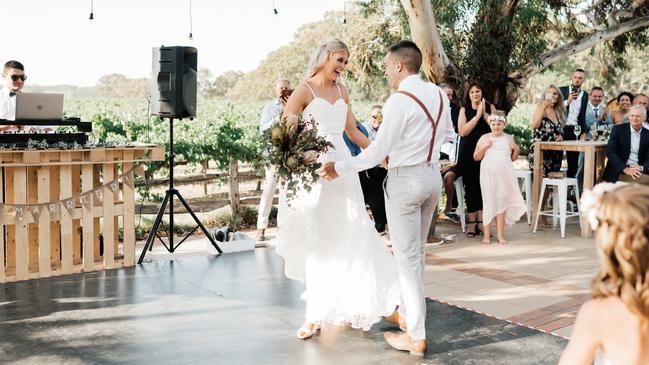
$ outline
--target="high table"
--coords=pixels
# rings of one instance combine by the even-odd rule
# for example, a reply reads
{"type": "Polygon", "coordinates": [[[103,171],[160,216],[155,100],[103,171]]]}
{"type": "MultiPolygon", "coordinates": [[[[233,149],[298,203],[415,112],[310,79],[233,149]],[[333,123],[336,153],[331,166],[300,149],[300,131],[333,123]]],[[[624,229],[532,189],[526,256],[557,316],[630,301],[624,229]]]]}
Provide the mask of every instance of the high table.
{"type": "MultiPolygon", "coordinates": [[[[584,153],[584,175],[583,186],[584,190],[590,189],[594,186],[595,180],[599,181],[604,163],[605,153],[607,142],[601,141],[574,141],[548,142],[535,142],[534,149],[535,155],[533,175],[532,199],[533,209],[533,214],[536,215],[543,175],[542,164],[544,151],[571,151],[584,153]],[[596,163],[597,165],[597,175],[596,172],[596,163]]],[[[581,236],[587,238],[591,236],[591,230],[586,217],[581,214],[581,236]]]]}
{"type": "Polygon", "coordinates": [[[135,146],[119,146],[110,148],[22,150],[0,149],[0,166],[2,170],[2,185],[0,191],[0,283],[135,265],[135,210],[134,167],[143,162],[164,160],[165,148],[149,145],[135,146]],[[118,245],[120,231],[122,235],[122,245],[118,245]]]}

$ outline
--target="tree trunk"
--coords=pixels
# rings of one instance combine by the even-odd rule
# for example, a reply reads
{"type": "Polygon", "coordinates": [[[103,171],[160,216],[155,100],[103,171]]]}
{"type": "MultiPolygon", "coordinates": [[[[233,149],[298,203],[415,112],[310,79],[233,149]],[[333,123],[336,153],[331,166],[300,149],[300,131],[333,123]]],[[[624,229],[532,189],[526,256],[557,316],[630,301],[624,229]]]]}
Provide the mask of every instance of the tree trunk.
{"type": "Polygon", "coordinates": [[[229,198],[230,202],[231,214],[233,218],[238,217],[240,212],[240,195],[239,190],[238,167],[238,161],[235,159],[230,159],[229,168],[229,198]]]}
{"type": "Polygon", "coordinates": [[[443,48],[431,2],[428,0],[401,0],[402,5],[406,13],[411,31],[412,39],[420,49],[423,57],[422,68],[427,78],[432,82],[437,83],[448,83],[456,90],[461,90],[463,86],[463,79],[458,73],[458,71],[449,58],[443,48]]]}

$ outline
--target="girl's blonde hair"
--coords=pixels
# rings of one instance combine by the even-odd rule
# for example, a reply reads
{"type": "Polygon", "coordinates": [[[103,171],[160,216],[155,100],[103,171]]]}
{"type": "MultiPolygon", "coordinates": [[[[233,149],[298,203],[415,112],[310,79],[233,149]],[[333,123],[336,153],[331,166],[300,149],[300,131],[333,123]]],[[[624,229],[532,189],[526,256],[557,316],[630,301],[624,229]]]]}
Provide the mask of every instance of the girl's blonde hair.
{"type": "Polygon", "coordinates": [[[645,320],[649,320],[649,187],[634,184],[621,187],[607,193],[603,194],[596,216],[598,227],[596,234],[596,241],[600,253],[601,269],[591,284],[591,291],[594,298],[603,298],[613,296],[619,297],[629,310],[645,320]]]}
{"type": "Polygon", "coordinates": [[[506,115],[504,111],[500,110],[494,110],[489,116],[489,121],[493,120],[497,120],[502,122],[506,124],[507,122],[506,115]]]}
{"type": "Polygon", "coordinates": [[[336,38],[328,38],[321,43],[319,47],[315,50],[311,57],[307,71],[305,75],[305,79],[308,79],[314,76],[324,65],[330,58],[333,53],[343,51],[349,54],[349,50],[346,44],[340,40],[336,38]]]}
{"type": "MultiPolygon", "coordinates": [[[[557,93],[558,97],[557,103],[555,104],[553,108],[560,124],[564,127],[567,117],[567,109],[564,104],[564,99],[562,94],[559,88],[554,85],[550,85],[547,89],[553,89],[557,93]]],[[[539,109],[543,109],[545,108],[544,104],[545,100],[544,94],[537,106],[537,112],[539,109]]]]}

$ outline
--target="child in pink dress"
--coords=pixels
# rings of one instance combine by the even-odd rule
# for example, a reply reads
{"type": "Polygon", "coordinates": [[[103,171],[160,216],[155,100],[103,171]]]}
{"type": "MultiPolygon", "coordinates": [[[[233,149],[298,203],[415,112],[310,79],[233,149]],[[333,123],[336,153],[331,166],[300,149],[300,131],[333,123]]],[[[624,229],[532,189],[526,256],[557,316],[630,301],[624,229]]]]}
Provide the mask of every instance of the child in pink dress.
{"type": "Polygon", "coordinates": [[[482,160],[480,171],[480,184],[482,192],[484,237],[481,243],[490,244],[490,227],[494,219],[496,224],[498,241],[502,244],[508,243],[504,237],[504,226],[514,224],[526,211],[526,206],[521,194],[512,161],[516,160],[519,155],[519,149],[511,135],[504,133],[506,122],[505,114],[501,111],[495,111],[490,116],[488,121],[492,132],[484,135],[478,141],[474,155],[476,161],[482,160]]]}

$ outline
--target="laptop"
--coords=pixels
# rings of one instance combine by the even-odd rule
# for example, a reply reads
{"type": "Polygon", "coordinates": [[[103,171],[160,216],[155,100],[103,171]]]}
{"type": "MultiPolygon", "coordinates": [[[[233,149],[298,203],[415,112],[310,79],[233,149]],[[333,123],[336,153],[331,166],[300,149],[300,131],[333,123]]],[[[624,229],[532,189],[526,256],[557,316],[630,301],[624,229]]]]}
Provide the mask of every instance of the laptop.
{"type": "Polygon", "coordinates": [[[16,107],[15,120],[61,120],[63,115],[63,94],[45,93],[26,93],[22,92],[16,94],[16,107]]]}

